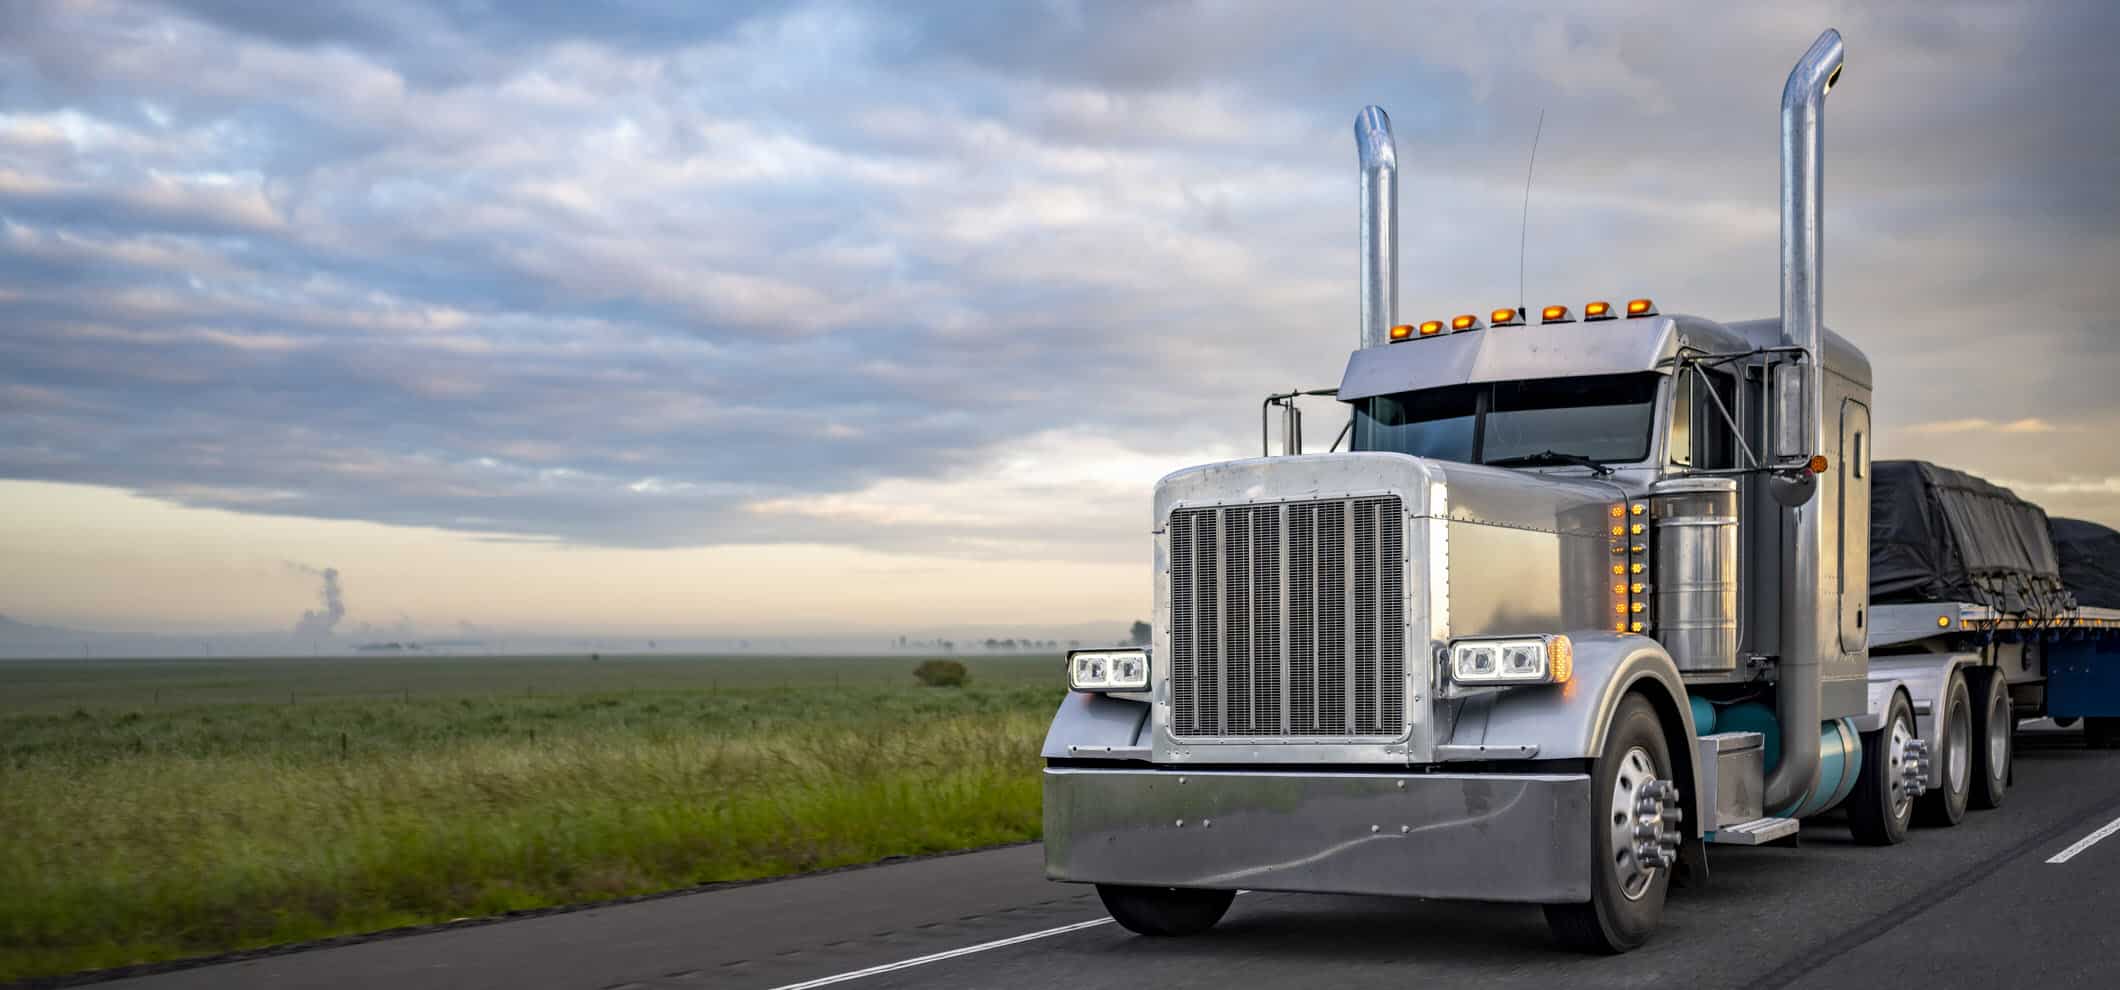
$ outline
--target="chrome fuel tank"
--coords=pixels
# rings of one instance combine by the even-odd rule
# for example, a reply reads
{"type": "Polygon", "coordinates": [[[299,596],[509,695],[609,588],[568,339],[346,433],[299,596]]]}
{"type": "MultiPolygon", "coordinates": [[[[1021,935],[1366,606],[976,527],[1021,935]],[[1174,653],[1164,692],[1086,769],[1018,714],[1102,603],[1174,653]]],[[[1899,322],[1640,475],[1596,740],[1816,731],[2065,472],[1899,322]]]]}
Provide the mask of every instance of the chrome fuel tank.
{"type": "Polygon", "coordinates": [[[1657,483],[1650,490],[1651,517],[1655,528],[1654,566],[1652,573],[1656,635],[1683,674],[1726,673],[1735,669],[1738,652],[1738,500],[1736,480],[1728,478],[1682,478],[1657,483]]]}

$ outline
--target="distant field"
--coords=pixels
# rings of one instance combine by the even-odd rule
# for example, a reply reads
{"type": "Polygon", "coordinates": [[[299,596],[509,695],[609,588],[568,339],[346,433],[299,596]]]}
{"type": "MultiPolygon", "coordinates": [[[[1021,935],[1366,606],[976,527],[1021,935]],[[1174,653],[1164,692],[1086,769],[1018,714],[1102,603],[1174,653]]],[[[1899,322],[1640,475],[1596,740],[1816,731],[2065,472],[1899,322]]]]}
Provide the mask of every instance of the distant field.
{"type": "Polygon", "coordinates": [[[0,662],[0,981],[370,930],[1038,837],[1037,745],[1062,690],[1058,657],[965,658],[973,683],[961,689],[919,687],[909,673],[920,658],[642,657],[571,657],[0,662]]]}

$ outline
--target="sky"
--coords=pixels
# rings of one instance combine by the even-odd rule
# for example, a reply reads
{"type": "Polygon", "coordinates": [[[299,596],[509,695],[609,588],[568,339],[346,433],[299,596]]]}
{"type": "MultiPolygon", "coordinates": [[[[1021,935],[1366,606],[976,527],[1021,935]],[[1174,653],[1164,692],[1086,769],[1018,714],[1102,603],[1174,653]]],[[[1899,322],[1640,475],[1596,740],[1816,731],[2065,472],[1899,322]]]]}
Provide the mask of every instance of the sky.
{"type": "Polygon", "coordinates": [[[322,570],[339,571],[346,635],[495,629],[711,636],[898,635],[969,626],[1122,629],[1149,607],[1150,486],[1168,470],[1257,450],[1257,400],[1268,391],[1335,385],[1357,333],[1354,113],[1373,102],[1392,113],[1401,158],[1401,319],[1480,311],[1517,302],[1519,233],[1529,305],[1652,295],[1662,309],[1737,321],[1776,312],[1777,101],[1786,70],[1825,26],[1845,34],[1849,65],[1827,108],[1825,315],[1875,366],[1879,456],[1928,457],[2003,482],[2054,511],[2120,525],[2120,343],[2109,326],[2120,305],[2120,10],[2109,4],[1787,3],[1747,10],[1692,3],[604,3],[25,0],[0,6],[0,561],[0,613],[25,622],[132,631],[292,630],[319,602],[322,570]],[[1526,158],[1543,112],[1535,179],[1521,232],[1526,158]]]}

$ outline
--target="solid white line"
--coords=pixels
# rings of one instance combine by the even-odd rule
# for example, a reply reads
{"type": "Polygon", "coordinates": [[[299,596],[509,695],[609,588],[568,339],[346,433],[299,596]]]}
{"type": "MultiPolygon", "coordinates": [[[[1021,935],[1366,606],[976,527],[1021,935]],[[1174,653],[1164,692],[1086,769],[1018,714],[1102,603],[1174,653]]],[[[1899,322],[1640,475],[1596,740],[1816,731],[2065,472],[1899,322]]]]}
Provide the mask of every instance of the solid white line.
{"type": "Polygon", "coordinates": [[[2098,842],[2120,831],[2120,818],[2116,818],[2102,827],[2086,836],[2045,861],[2050,864],[2063,864],[2098,842]]]}
{"type": "Polygon", "coordinates": [[[900,961],[777,987],[772,990],[806,990],[914,967],[990,950],[1112,923],[1113,918],[1105,917],[900,961]]]}

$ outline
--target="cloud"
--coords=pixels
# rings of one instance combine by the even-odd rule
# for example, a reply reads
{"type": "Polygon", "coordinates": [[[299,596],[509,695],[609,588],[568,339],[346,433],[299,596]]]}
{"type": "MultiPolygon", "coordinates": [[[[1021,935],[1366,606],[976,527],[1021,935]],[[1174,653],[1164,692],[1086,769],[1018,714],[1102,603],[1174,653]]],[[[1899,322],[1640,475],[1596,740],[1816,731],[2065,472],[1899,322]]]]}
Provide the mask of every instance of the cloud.
{"type": "Polygon", "coordinates": [[[2055,432],[2061,428],[2040,418],[2029,417],[2005,422],[1999,422],[1983,418],[1964,418],[1918,423],[1905,428],[1909,433],[1930,434],[1990,433],[2009,434],[2041,434],[2055,432]]]}
{"type": "MultiPolygon", "coordinates": [[[[188,506],[449,528],[492,538],[634,547],[830,542],[871,549],[1136,558],[1152,478],[1197,458],[1251,449],[1260,394],[1335,382],[1355,333],[1351,115],[1366,101],[1392,109],[1404,162],[1403,317],[1474,311],[1514,299],[1522,157],[1539,110],[1548,112],[1528,230],[1530,303],[1652,293],[1667,309],[1744,319],[1774,310],[1774,101],[1783,74],[1823,22],[1816,10],[1708,11],[1661,1],[1583,13],[1543,5],[1355,4],[1330,19],[1285,6],[796,4],[437,4],[28,3],[0,13],[0,401],[0,477],[109,485],[188,506]]],[[[2120,349],[2101,328],[2120,298],[2114,110],[2094,95],[2120,89],[2110,7],[1935,4],[1848,12],[1851,71],[1830,112],[1827,316],[1874,360],[1881,427],[1963,456],[1978,435],[2007,434],[1973,469],[2053,479],[2070,425],[2114,419],[2120,349]]],[[[2071,471],[2120,473],[2120,453],[2072,451],[2071,471]]]]}

